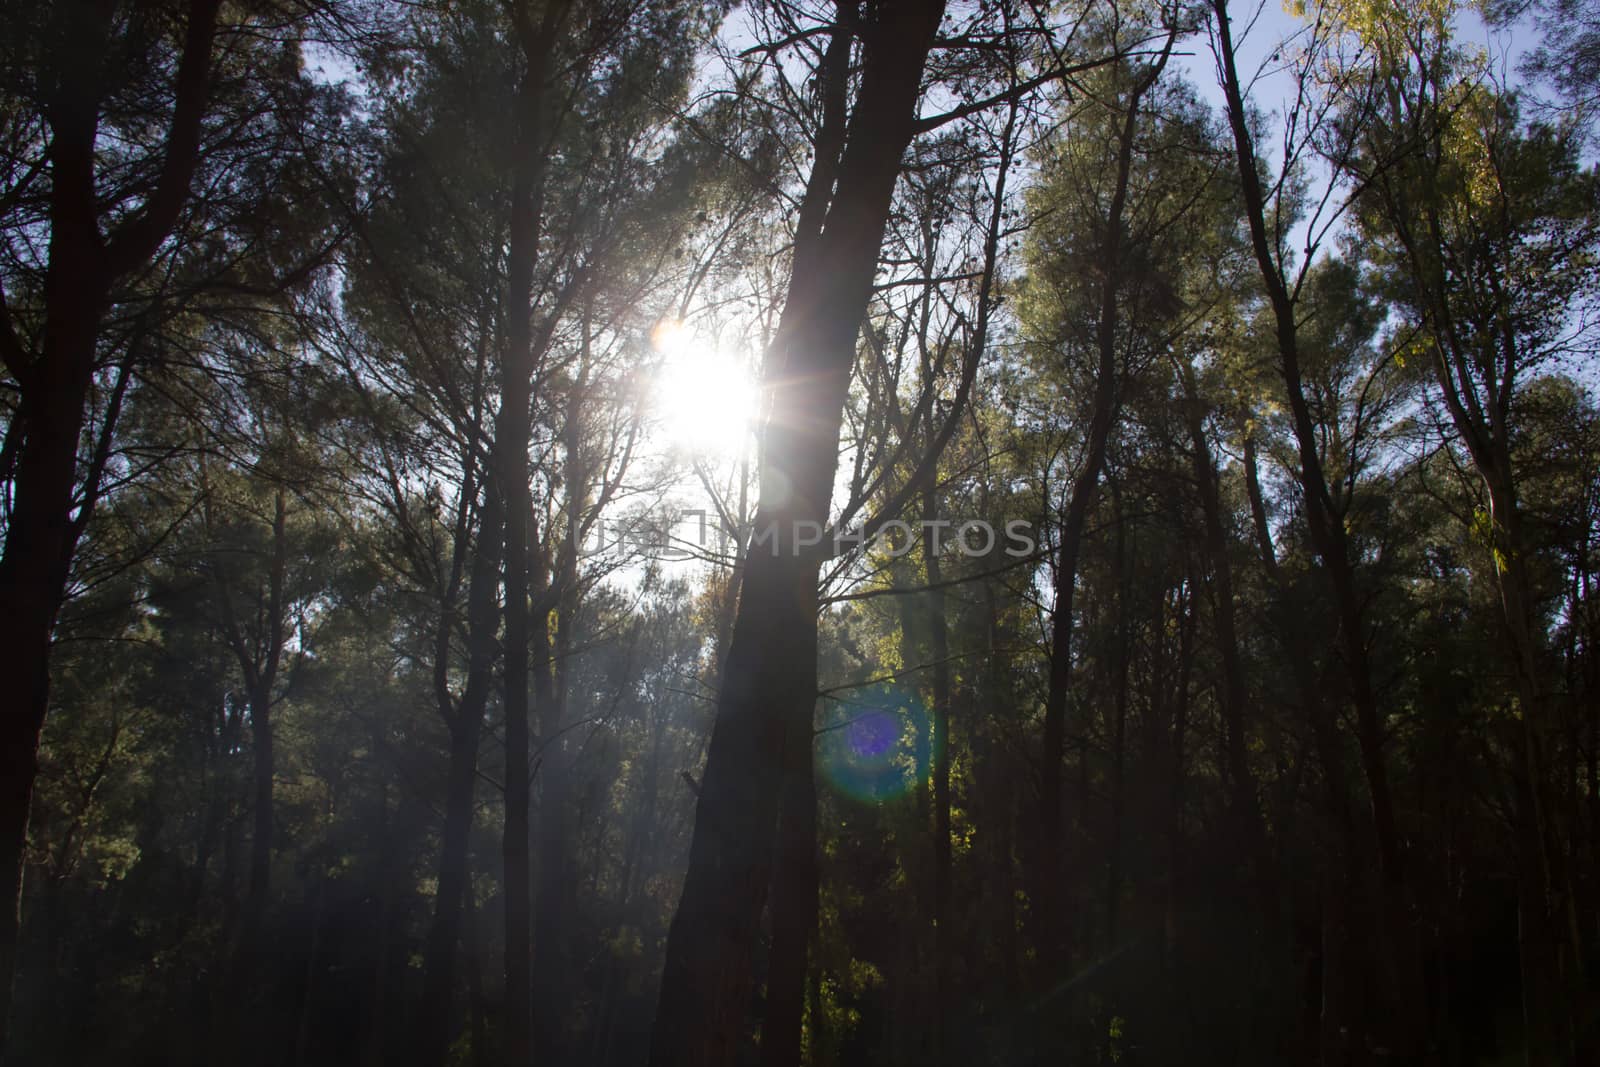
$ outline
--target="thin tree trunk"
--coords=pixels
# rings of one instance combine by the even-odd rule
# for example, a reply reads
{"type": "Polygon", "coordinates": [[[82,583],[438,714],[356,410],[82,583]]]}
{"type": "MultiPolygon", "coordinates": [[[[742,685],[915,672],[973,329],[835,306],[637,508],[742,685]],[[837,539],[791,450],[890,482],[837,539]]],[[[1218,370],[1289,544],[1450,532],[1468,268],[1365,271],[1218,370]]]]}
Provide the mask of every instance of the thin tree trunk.
{"type": "MultiPolygon", "coordinates": [[[[1220,474],[1205,432],[1205,408],[1196,388],[1192,365],[1179,368],[1184,387],[1194,475],[1200,492],[1205,529],[1204,546],[1209,568],[1212,616],[1223,665],[1222,711],[1232,819],[1237,837],[1239,866],[1248,872],[1247,885],[1257,904],[1251,911],[1252,952],[1261,968],[1268,968],[1278,956],[1279,905],[1276,873],[1263,819],[1257,781],[1248,756],[1248,696],[1236,622],[1233,573],[1220,490],[1220,474]]],[[[1271,1031],[1274,1020],[1253,1008],[1254,997],[1247,997],[1240,1019],[1242,1034],[1241,1055],[1257,1059],[1269,1050],[1254,1045],[1258,1036],[1271,1031]]]]}
{"type": "Polygon", "coordinates": [[[1103,468],[1111,432],[1118,415],[1119,389],[1116,349],[1119,325],[1120,264],[1133,151],[1141,100],[1164,68],[1168,53],[1164,48],[1160,60],[1132,90],[1119,134],[1116,180],[1108,207],[1101,247],[1103,264],[1096,335],[1098,362],[1093,405],[1083,464],[1073,483],[1058,545],[1051,617],[1051,641],[1044,717],[1038,831],[1031,897],[1040,915],[1036,937],[1045,983],[1058,982],[1070,952],[1070,924],[1063,891],[1066,864],[1062,836],[1062,771],[1067,703],[1071,684],[1075,586],[1083,532],[1103,468]]]}
{"type": "Polygon", "coordinates": [[[1119,485],[1114,480],[1111,485],[1114,504],[1112,522],[1116,532],[1113,556],[1113,581],[1117,614],[1116,677],[1110,729],[1112,748],[1110,838],[1108,849],[1106,884],[1106,951],[1114,951],[1118,929],[1123,857],[1126,761],[1126,734],[1132,637],[1132,609],[1126,539],[1126,528],[1119,485]]]}
{"type": "Polygon", "coordinates": [[[1275,597],[1274,613],[1300,704],[1309,719],[1323,777],[1325,863],[1323,884],[1319,893],[1321,952],[1321,1002],[1317,1009],[1318,1029],[1316,1044],[1321,1067],[1340,1067],[1349,1062],[1361,1031],[1347,1004],[1348,968],[1345,949],[1349,941],[1348,906],[1358,884],[1353,820],[1346,788],[1347,773],[1334,719],[1311,674],[1312,651],[1287,596],[1287,581],[1279,566],[1265,510],[1254,440],[1247,435],[1243,449],[1247,492],[1260,556],[1275,597]]]}
{"type": "Polygon", "coordinates": [[[1586,749],[1586,773],[1589,834],[1588,847],[1590,893],[1591,939],[1600,933],[1600,624],[1600,611],[1596,611],[1588,577],[1588,535],[1586,530],[1582,557],[1585,563],[1580,569],[1582,609],[1578,617],[1585,621],[1586,630],[1583,641],[1584,675],[1582,698],[1588,741],[1586,749]]]}
{"type": "MultiPolygon", "coordinates": [[[[1405,168],[1375,183],[1406,256],[1406,263],[1433,342],[1435,378],[1454,427],[1489,495],[1491,526],[1491,558],[1521,706],[1518,767],[1513,769],[1517,825],[1520,944],[1527,1063],[1534,1065],[1575,1061],[1582,1019],[1590,1014],[1583,976],[1583,939],[1578,920],[1577,897],[1548,750],[1556,733],[1553,708],[1541,661],[1545,651],[1539,629],[1511,448],[1511,417],[1518,373],[1528,370],[1509,319],[1501,281],[1492,272],[1480,280],[1494,296],[1495,312],[1481,319],[1468,312],[1473,337],[1464,339],[1453,300],[1456,283],[1447,273],[1451,252],[1436,210],[1426,200],[1438,197],[1436,162],[1422,153],[1423,169],[1405,168]],[[1412,186],[1420,184],[1426,195],[1421,205],[1412,198],[1412,186]]],[[[1391,94],[1391,107],[1405,112],[1399,94],[1391,94]]],[[[1406,115],[1407,122],[1438,115],[1406,115]]]]}
{"type": "MultiPolygon", "coordinates": [[[[1185,968],[1185,931],[1180,918],[1180,897],[1186,884],[1183,828],[1187,789],[1185,761],[1189,726],[1189,710],[1194,638],[1198,615],[1194,603],[1194,580],[1190,563],[1187,590],[1181,591],[1177,601],[1179,639],[1177,672],[1171,729],[1172,773],[1165,833],[1168,857],[1167,888],[1165,905],[1164,956],[1171,981],[1175,983],[1176,1003],[1188,1005],[1189,999],[1185,968]]],[[[1187,1010],[1172,1017],[1191,1021],[1191,1012],[1187,1010]]]]}
{"type": "Polygon", "coordinates": [[[505,812],[502,843],[505,908],[505,1062],[508,1067],[527,1067],[532,1053],[530,810],[531,788],[529,699],[532,622],[530,615],[530,569],[535,551],[529,461],[533,381],[537,360],[533,324],[533,273],[539,257],[550,134],[543,114],[557,37],[570,4],[559,0],[545,9],[537,28],[526,10],[517,8],[512,15],[526,63],[519,92],[508,245],[505,339],[501,354],[501,405],[495,425],[495,452],[504,504],[504,664],[505,812]]]}
{"type": "MultiPolygon", "coordinates": [[[[1489,491],[1494,532],[1493,560],[1500,597],[1502,618],[1513,654],[1520,706],[1520,766],[1511,773],[1516,795],[1519,940],[1528,1067],[1579,1062],[1579,1009],[1584,1000],[1582,937],[1558,799],[1548,755],[1553,739],[1553,700],[1543,679],[1541,643],[1535,637],[1534,594],[1526,556],[1527,548],[1504,426],[1479,433],[1480,447],[1470,450],[1489,491]]],[[[1469,428],[1462,412],[1456,422],[1464,434],[1469,428]]]]}
{"type": "Polygon", "coordinates": [[[252,751],[252,832],[245,923],[245,940],[253,949],[260,936],[270,885],[273,821],[273,791],[275,767],[275,753],[270,692],[253,687],[250,695],[252,751]]]}
{"type": "MultiPolygon", "coordinates": [[[[502,539],[502,508],[495,485],[486,485],[468,595],[468,672],[463,692],[453,708],[440,708],[447,716],[451,744],[434,913],[424,951],[421,1031],[417,1051],[418,1067],[443,1067],[454,1031],[455,966],[461,935],[463,900],[470,883],[469,848],[476,807],[476,779],[483,722],[492,680],[497,628],[497,595],[502,539]]],[[[442,628],[450,625],[448,618],[440,620],[442,628]]]]}
{"type": "MultiPolygon", "coordinates": [[[[984,895],[989,904],[984,910],[988,920],[982,927],[991,931],[992,943],[998,945],[1001,961],[1002,988],[1012,997],[1020,992],[1022,983],[1017,930],[1014,857],[1016,793],[1013,777],[999,764],[1000,754],[992,730],[986,722],[973,724],[981,749],[977,755],[975,771],[989,782],[984,791],[993,814],[987,835],[992,842],[989,852],[990,870],[995,872],[984,895]]],[[[1002,646],[1000,618],[993,579],[984,581],[985,645],[987,661],[982,680],[990,706],[1004,706],[1006,687],[1005,655],[1002,646]]]]}
{"type": "MultiPolygon", "coordinates": [[[[286,490],[280,488],[275,492],[266,604],[261,605],[261,619],[266,631],[257,642],[249,640],[236,619],[226,573],[219,559],[214,561],[215,586],[226,639],[238,662],[248,698],[252,747],[251,800],[252,833],[244,924],[240,945],[241,992],[263,972],[264,935],[263,924],[270,889],[274,820],[275,737],[272,716],[275,688],[288,634],[285,595],[288,559],[286,490]]],[[[210,505],[206,504],[206,521],[211,522],[210,505]]]]}
{"type": "Polygon", "coordinates": [[[1222,711],[1234,819],[1239,830],[1244,860],[1250,864],[1263,921],[1274,914],[1277,906],[1271,859],[1268,849],[1255,776],[1248,760],[1246,722],[1247,693],[1235,617],[1235,599],[1232,568],[1224,526],[1217,467],[1205,434],[1203,405],[1195,386],[1192,368],[1180,368],[1186,396],[1187,421],[1191,440],[1193,468],[1201,499],[1205,530],[1204,544],[1210,567],[1213,615],[1224,676],[1222,711]]]}
{"type": "Polygon", "coordinates": [[[313,896],[309,944],[299,991],[294,1057],[295,1067],[302,1067],[306,1062],[310,1039],[311,1020],[315,998],[325,901],[326,873],[318,871],[311,876],[318,881],[313,896]]]}
{"type": "MultiPolygon", "coordinates": [[[[242,629],[235,611],[229,575],[218,553],[211,560],[214,594],[225,641],[233,652],[247,695],[251,741],[250,813],[251,833],[245,902],[233,960],[228,999],[233,1035],[241,1062],[250,1062],[268,1054],[262,1031],[271,1024],[257,1009],[254,996],[277,981],[265,928],[267,905],[270,894],[274,820],[275,737],[272,716],[275,689],[288,634],[285,594],[288,560],[286,491],[280,487],[274,494],[271,543],[265,604],[258,600],[257,617],[265,631],[252,638],[242,629]]],[[[202,514],[208,530],[215,525],[205,464],[201,464],[202,514]]]]}
{"type": "Polygon", "coordinates": [[[825,1067],[830,1062],[828,1036],[826,1029],[822,993],[823,973],[819,964],[813,961],[808,980],[809,1008],[808,1006],[810,1067],[825,1067]]]}
{"type": "MultiPolygon", "coordinates": [[[[1578,1062],[1574,1009],[1583,999],[1581,940],[1558,807],[1558,793],[1550,779],[1551,698],[1542,681],[1539,649],[1533,635],[1531,586],[1515,491],[1509,475],[1491,469],[1490,493],[1497,538],[1495,563],[1504,623],[1513,649],[1522,714],[1520,718],[1521,765],[1511,775],[1516,787],[1518,839],[1519,936],[1528,1065],[1578,1062]]],[[[1501,469],[1509,471],[1510,454],[1504,454],[1501,469]]]]}
{"type": "Polygon", "coordinates": [[[1268,230],[1265,199],[1237,71],[1226,0],[1212,0],[1224,93],[1254,254],[1273,314],[1278,352],[1299,455],[1299,477],[1308,528],[1314,548],[1331,585],[1355,710],[1358,751],[1369,794],[1371,820],[1377,841],[1381,883],[1378,947],[1392,999],[1390,1046],[1402,1062],[1420,1062],[1427,1054],[1428,1024],[1420,961],[1410,923],[1401,845],[1384,752],[1384,729],[1375,691],[1362,605],[1342,516],[1335,509],[1320,456],[1316,430],[1303,389],[1295,302],[1273,257],[1268,230]]]}
{"type": "Polygon", "coordinates": [[[576,566],[564,567],[560,582],[562,589],[553,650],[545,626],[534,627],[546,662],[537,665],[536,694],[540,704],[538,875],[535,902],[533,941],[539,964],[535,976],[534,1043],[540,1062],[564,1062],[565,1023],[570,987],[568,982],[567,933],[568,898],[574,891],[570,813],[570,772],[564,731],[577,612],[576,566]]]}
{"type": "Polygon", "coordinates": [[[486,942],[487,938],[482,913],[478,910],[473,896],[472,877],[469,869],[463,908],[467,945],[466,956],[468,1007],[468,1026],[474,1067],[487,1067],[491,1063],[487,1022],[488,1008],[483,979],[487,956],[486,942]]]}
{"type": "Polygon", "coordinates": [[[592,307],[584,306],[579,370],[569,392],[563,429],[565,457],[565,528],[553,588],[543,590],[540,604],[555,600],[556,618],[553,648],[545,625],[536,627],[544,660],[536,666],[536,691],[540,707],[540,753],[539,871],[534,918],[534,944],[540,963],[536,973],[534,1029],[535,1047],[541,1062],[563,1062],[566,1058],[565,1023],[571,990],[567,952],[567,920],[575,887],[572,873],[573,829],[569,812],[570,774],[566,735],[576,631],[581,601],[578,561],[586,514],[591,506],[590,466],[583,447],[584,407],[588,398],[592,307]]]}
{"type": "Polygon", "coordinates": [[[504,872],[505,990],[505,1064],[509,1067],[527,1067],[532,1055],[531,1014],[531,933],[529,667],[530,624],[528,599],[529,515],[531,508],[526,463],[527,435],[527,394],[525,386],[520,399],[505,402],[521,410],[521,432],[514,430],[501,438],[520,458],[521,472],[513,474],[521,488],[509,490],[506,528],[504,677],[505,807],[502,842],[504,872]]]}
{"type": "Polygon", "coordinates": [[[414,1061],[420,1067],[440,1067],[446,1060],[454,1029],[457,956],[462,936],[463,899],[470,885],[469,848],[476,811],[476,780],[484,718],[492,685],[499,617],[498,598],[504,531],[504,502],[494,478],[495,459],[484,465],[478,457],[486,436],[482,431],[485,375],[495,338],[488,308],[481,310],[476,335],[470,433],[460,452],[462,475],[453,534],[450,569],[441,591],[434,641],[433,684],[435,705],[448,730],[450,746],[434,912],[423,954],[423,995],[414,1061]],[[452,693],[449,682],[459,598],[466,579],[467,675],[459,699],[452,693]]]}
{"type": "Polygon", "coordinates": [[[389,1062],[387,1054],[391,992],[390,973],[395,948],[400,941],[397,919],[400,911],[394,887],[400,864],[395,838],[394,818],[389,811],[389,792],[387,783],[379,781],[378,803],[380,827],[378,839],[378,869],[380,881],[375,904],[377,914],[373,927],[372,971],[359,1057],[361,1067],[380,1067],[389,1062]]]}
{"type": "Polygon", "coordinates": [[[952,938],[950,904],[952,865],[951,834],[950,757],[949,747],[951,691],[948,624],[936,525],[939,506],[937,488],[924,491],[924,552],[929,590],[925,607],[929,617],[932,699],[933,864],[934,868],[933,909],[935,956],[935,993],[932,1024],[935,1064],[947,1064],[950,1056],[947,1021],[952,1008],[951,977],[952,938]]]}
{"type": "Polygon", "coordinates": [[[422,961],[422,1030],[417,1063],[429,1067],[445,1062],[453,1030],[456,954],[461,937],[461,908],[470,880],[467,858],[477,806],[478,749],[483,733],[483,719],[493,670],[496,605],[494,590],[499,581],[499,506],[493,506],[480,531],[470,593],[467,682],[450,723],[450,766],[445,784],[445,821],[438,851],[438,890],[434,897],[434,915],[422,961]]]}

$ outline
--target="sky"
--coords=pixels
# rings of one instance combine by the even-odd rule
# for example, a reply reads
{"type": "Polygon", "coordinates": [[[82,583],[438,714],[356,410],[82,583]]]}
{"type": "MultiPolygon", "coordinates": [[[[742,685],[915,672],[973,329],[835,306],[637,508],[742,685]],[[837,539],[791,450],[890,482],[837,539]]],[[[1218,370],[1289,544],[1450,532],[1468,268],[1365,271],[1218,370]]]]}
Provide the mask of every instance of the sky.
{"type": "MultiPolygon", "coordinates": [[[[1281,117],[1292,101],[1295,81],[1291,64],[1272,61],[1275,55],[1289,56],[1283,45],[1306,26],[1305,20],[1287,11],[1282,0],[1246,0],[1231,4],[1238,70],[1251,102],[1271,120],[1281,117]]],[[[1526,84],[1518,70],[1523,57],[1536,43],[1534,28],[1528,16],[1506,29],[1495,30],[1487,26],[1476,10],[1464,5],[1456,15],[1456,40],[1464,46],[1480,46],[1490,58],[1500,80],[1516,88],[1526,84]]],[[[1214,58],[1204,34],[1190,38],[1174,60],[1202,99],[1220,116],[1225,106],[1214,58]]],[[[1282,158],[1276,143],[1265,137],[1257,149],[1275,166],[1282,158]]],[[[1293,232],[1293,247],[1303,249],[1307,230],[1303,224],[1293,232]]],[[[1326,253],[1332,241],[1325,239],[1319,251],[1326,253]]]]}

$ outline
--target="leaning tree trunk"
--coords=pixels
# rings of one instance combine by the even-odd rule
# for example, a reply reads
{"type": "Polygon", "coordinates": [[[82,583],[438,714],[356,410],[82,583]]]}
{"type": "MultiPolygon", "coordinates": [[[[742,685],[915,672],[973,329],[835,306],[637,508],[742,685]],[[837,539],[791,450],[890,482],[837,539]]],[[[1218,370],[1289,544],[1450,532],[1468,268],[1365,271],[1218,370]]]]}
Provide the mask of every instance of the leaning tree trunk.
{"type": "Polygon", "coordinates": [[[922,70],[944,6],[927,0],[885,0],[859,32],[863,41],[859,89],[835,168],[823,136],[803,206],[788,295],[769,372],[774,386],[773,410],[764,432],[760,503],[726,662],[696,813],[696,824],[682,897],[670,930],[651,1053],[653,1067],[724,1067],[736,1058],[751,989],[751,954],[770,880],[786,742],[811,715],[816,693],[817,556],[797,550],[798,526],[825,523],[836,470],[840,427],[859,327],[867,306],[902,155],[913,137],[922,70]],[[833,190],[818,178],[836,168],[833,190]]]}

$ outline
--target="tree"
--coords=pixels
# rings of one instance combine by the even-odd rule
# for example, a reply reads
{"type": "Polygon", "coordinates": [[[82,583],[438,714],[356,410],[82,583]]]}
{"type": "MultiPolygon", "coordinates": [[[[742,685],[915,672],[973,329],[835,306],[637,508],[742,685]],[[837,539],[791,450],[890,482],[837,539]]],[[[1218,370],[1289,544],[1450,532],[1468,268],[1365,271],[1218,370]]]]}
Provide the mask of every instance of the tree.
{"type": "MultiPolygon", "coordinates": [[[[1074,211],[1070,222],[1055,222],[1039,232],[1034,280],[1053,278],[1067,263],[1052,260],[1055,248],[1075,245],[1074,222],[1088,231],[1081,268],[1092,262],[1100,276],[1094,292],[1073,292],[1086,314],[1051,316],[1066,329],[1043,324],[1047,312],[1035,311],[1035,321],[1051,341],[1071,343],[1060,333],[1082,330],[1072,341],[1092,335],[1097,359],[1092,375],[1093,399],[1087,437],[1062,516],[1055,563],[1049,685],[1045,705],[1036,870],[1032,892],[1040,913],[1038,938],[1047,975],[1062,970],[1070,940],[1064,907],[1056,890],[1064,871],[1061,774],[1072,658],[1073,599],[1084,528],[1097,491],[1117,415],[1121,391],[1120,324],[1132,273],[1124,270],[1124,243],[1138,238],[1133,219],[1143,204],[1128,208],[1142,103],[1164,71],[1177,32],[1168,28],[1164,46],[1151,62],[1114,65],[1105,75],[1106,126],[1095,131],[1105,139],[1080,151],[1099,152],[1115,161],[1109,170],[1091,165],[1092,180],[1110,179],[1103,216],[1099,208],[1105,189],[1087,188],[1073,207],[1086,209],[1087,219],[1074,211]]],[[[1117,54],[1130,47],[1120,38],[1124,28],[1113,21],[1109,48],[1117,54]]],[[[1135,40],[1156,34],[1134,26],[1129,33],[1135,40]]],[[[1075,278],[1056,282],[1058,288],[1077,287],[1075,278]]],[[[1072,168],[1062,153],[1057,162],[1064,173],[1072,168]]],[[[1158,219],[1148,218],[1146,225],[1160,226],[1158,219]]],[[[1050,190],[1066,199],[1060,186],[1050,190]]]]}
{"type": "Polygon", "coordinates": [[[1515,102],[1451,73],[1461,63],[1440,33],[1421,30],[1408,51],[1380,48],[1383,108],[1366,128],[1366,158],[1399,161],[1380,170],[1369,165],[1363,231],[1377,241],[1389,284],[1418,335],[1412,351],[1428,362],[1453,435],[1483,484],[1488,505],[1484,526],[1517,686],[1520,726],[1513,769],[1522,851],[1518,866],[1523,994],[1530,1063],[1575,1057],[1583,937],[1578,933],[1576,889],[1565,860],[1562,787],[1553,780],[1552,758],[1559,730],[1548,683],[1547,605],[1555,592],[1536,581],[1513,443],[1524,394],[1554,358],[1582,347],[1588,329],[1568,316],[1594,282],[1593,260],[1600,233],[1594,210],[1596,172],[1579,168],[1575,129],[1520,128],[1515,102]]]}
{"type": "MultiPolygon", "coordinates": [[[[39,735],[49,703],[50,637],[67,592],[76,546],[96,506],[119,411],[147,353],[128,346],[119,325],[145,314],[151,284],[185,262],[196,176],[202,176],[227,231],[230,169],[256,149],[247,133],[269,100],[286,105],[275,130],[279,168],[290,169],[303,131],[297,128],[318,106],[300,79],[296,40],[303,18],[276,20],[287,60],[264,58],[267,47],[254,32],[262,17],[248,10],[223,16],[218,0],[197,0],[179,12],[68,5],[9,12],[11,69],[33,72],[7,85],[8,113],[18,119],[5,198],[6,262],[0,317],[0,353],[17,398],[8,411],[3,464],[7,493],[5,549],[0,561],[0,592],[8,604],[0,663],[8,676],[27,680],[23,694],[5,718],[6,792],[0,806],[0,868],[20,908],[22,857],[39,735]],[[85,441],[91,410],[100,417],[85,441]]],[[[10,905],[0,928],[0,981],[10,990],[19,921],[10,905]]],[[[264,262],[252,281],[271,292],[275,272],[264,262]]]]}
{"type": "MultiPolygon", "coordinates": [[[[1269,223],[1289,206],[1280,198],[1269,204],[1269,196],[1281,194],[1286,184],[1278,181],[1269,195],[1264,182],[1237,67],[1236,51],[1226,2],[1213,4],[1213,41],[1228,117],[1252,250],[1265,288],[1296,446],[1302,502],[1310,538],[1333,592],[1339,638],[1351,688],[1361,765],[1366,781],[1383,880],[1380,927],[1393,1006],[1392,1039],[1405,1057],[1420,1057],[1426,1045],[1425,999],[1416,947],[1410,934],[1402,847],[1386,754],[1383,714],[1375,683],[1368,623],[1364,615],[1356,561],[1345,524],[1348,495],[1328,475],[1306,391],[1296,307],[1311,260],[1309,254],[1296,273],[1289,260],[1282,227],[1269,223]]],[[[1302,62],[1301,84],[1305,86],[1318,46],[1316,39],[1302,62]]],[[[1312,219],[1311,241],[1319,240],[1325,231],[1321,220],[1312,219]]],[[[1303,152],[1310,139],[1303,137],[1289,152],[1303,152]]]]}
{"type": "Polygon", "coordinates": [[[749,549],[697,810],[696,831],[682,898],[669,941],[651,1055],[654,1065],[731,1063],[736,1052],[750,980],[749,960],[772,865],[765,845],[776,825],[777,798],[769,784],[781,775],[784,747],[810,717],[815,685],[816,561],[795,551],[799,522],[825,524],[837,457],[837,439],[857,333],[867,302],[901,156],[916,131],[915,102],[943,4],[886,3],[860,16],[852,5],[841,6],[833,33],[862,38],[862,75],[855,107],[846,112],[843,49],[823,76],[831,106],[817,138],[818,152],[800,212],[789,291],[767,373],[775,397],[761,443],[762,483],[755,528],[780,539],[771,552],[749,549]]]}

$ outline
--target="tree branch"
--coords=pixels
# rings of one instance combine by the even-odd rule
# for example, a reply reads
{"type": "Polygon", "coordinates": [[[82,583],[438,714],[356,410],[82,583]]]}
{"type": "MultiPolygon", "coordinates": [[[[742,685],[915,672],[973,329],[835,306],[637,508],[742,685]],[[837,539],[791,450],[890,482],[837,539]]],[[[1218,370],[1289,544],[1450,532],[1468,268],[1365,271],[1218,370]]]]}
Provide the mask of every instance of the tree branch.
{"type": "Polygon", "coordinates": [[[167,139],[166,153],[156,187],[142,210],[116,229],[107,243],[106,264],[113,278],[130,272],[152,256],[174,226],[190,187],[200,157],[200,134],[208,97],[212,47],[221,0],[190,0],[184,44],[175,84],[175,103],[167,139]]]}

